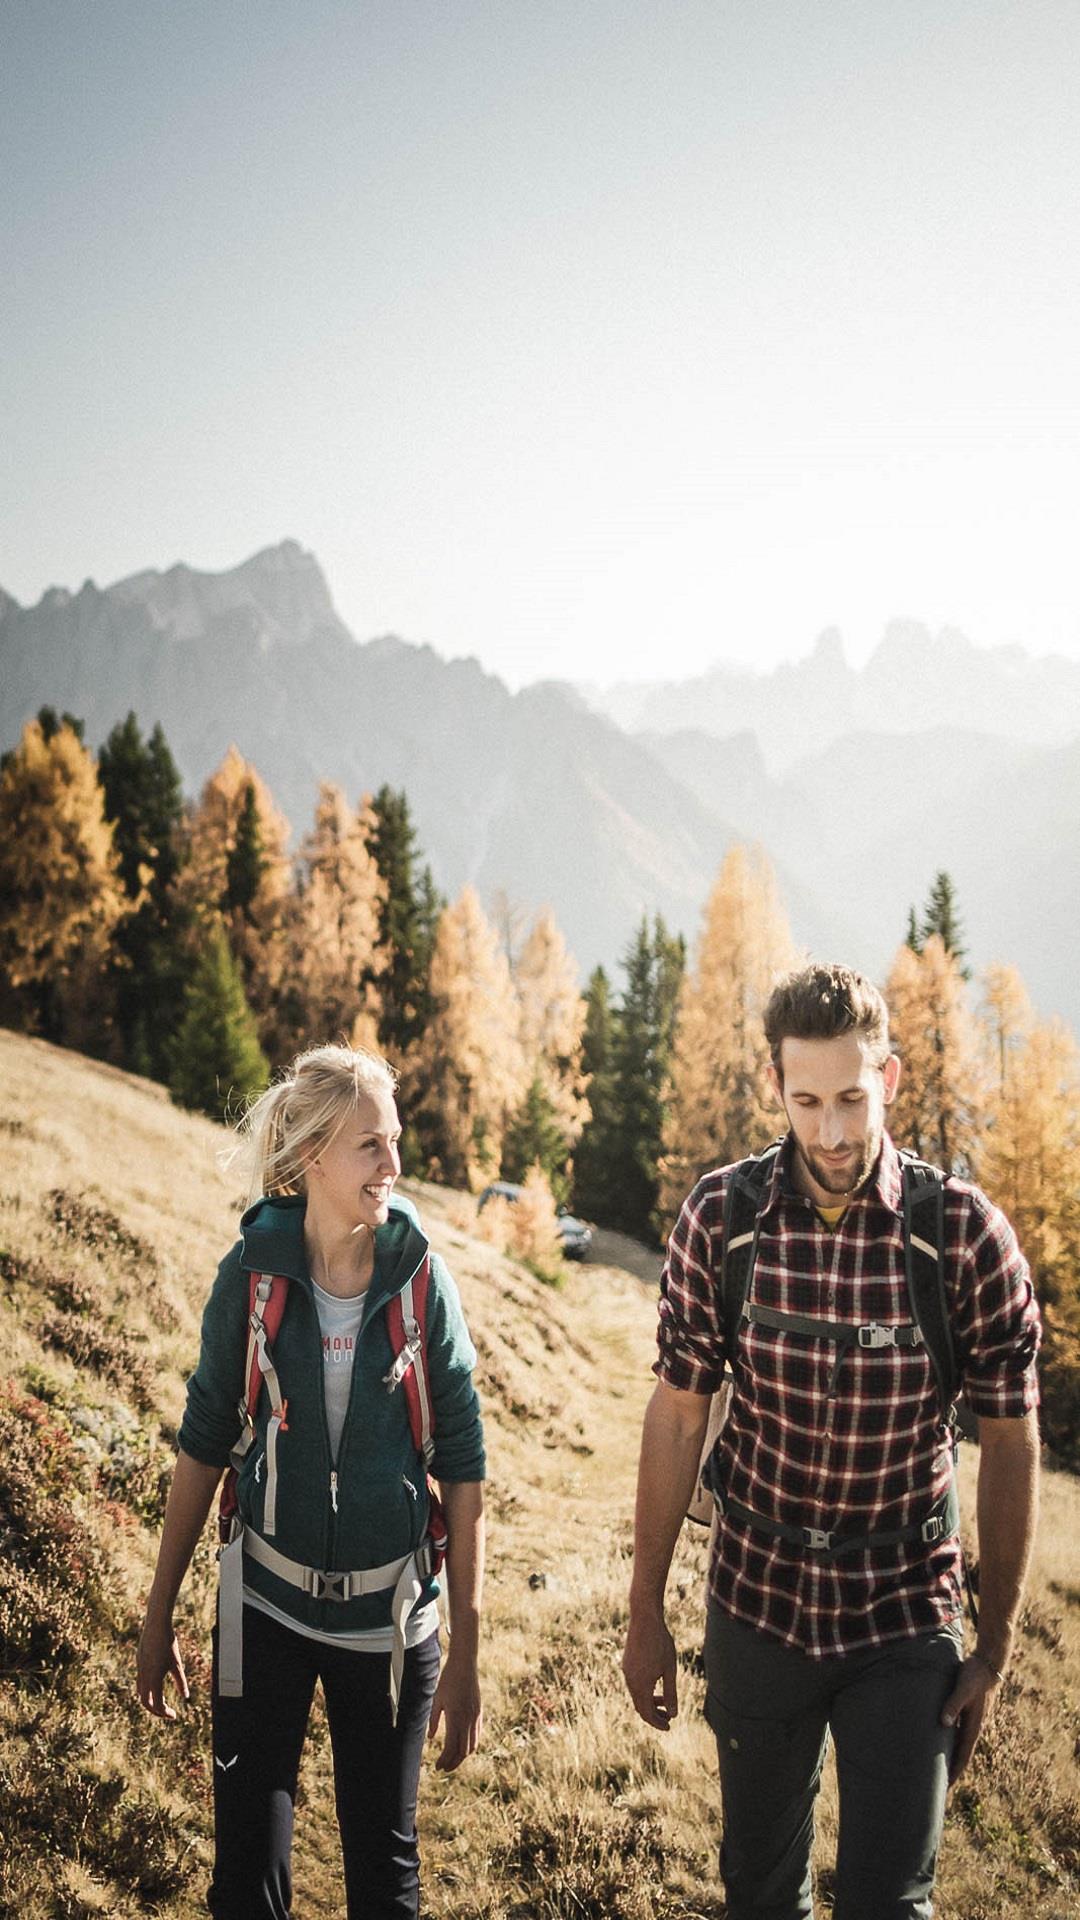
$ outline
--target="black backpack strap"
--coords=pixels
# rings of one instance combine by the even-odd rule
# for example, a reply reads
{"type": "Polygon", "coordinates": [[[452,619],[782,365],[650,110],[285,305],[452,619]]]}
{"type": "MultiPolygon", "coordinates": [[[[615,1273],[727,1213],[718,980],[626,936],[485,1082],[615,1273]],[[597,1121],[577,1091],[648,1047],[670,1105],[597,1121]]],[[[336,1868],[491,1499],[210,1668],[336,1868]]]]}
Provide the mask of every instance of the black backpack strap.
{"type": "Polygon", "coordinates": [[[757,1251],[762,1200],[771,1177],[782,1142],[776,1142],[763,1153],[740,1162],[732,1171],[725,1192],[721,1285],[725,1348],[729,1370],[734,1371],[734,1357],[757,1251]]]}
{"type": "Polygon", "coordinates": [[[945,1284],[944,1185],[945,1176],[941,1169],[903,1153],[901,1157],[904,1230],[905,1271],[913,1319],[921,1331],[934,1372],[944,1419],[950,1424],[954,1421],[958,1378],[945,1284]]]}

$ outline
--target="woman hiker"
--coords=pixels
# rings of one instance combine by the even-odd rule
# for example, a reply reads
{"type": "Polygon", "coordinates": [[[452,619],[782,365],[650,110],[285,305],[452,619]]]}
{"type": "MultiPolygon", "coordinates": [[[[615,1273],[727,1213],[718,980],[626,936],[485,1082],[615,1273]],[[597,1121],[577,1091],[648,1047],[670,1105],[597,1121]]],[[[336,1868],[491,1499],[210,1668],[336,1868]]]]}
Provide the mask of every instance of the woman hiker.
{"type": "Polygon", "coordinates": [[[290,1850],[299,1762],[316,1680],[323,1684],[332,1748],[349,1920],[417,1920],[419,1879],[415,1810],[423,1737],[444,1728],[438,1768],[452,1771],[477,1745],[481,1722],[477,1659],[483,1555],[483,1437],[471,1370],[476,1361],[453,1280],[424,1237],[412,1204],[392,1194],[400,1165],[394,1070],[372,1053],[326,1045],[303,1054],[255,1103],[242,1123],[255,1194],[206,1304],[198,1366],[189,1386],[157,1565],[138,1653],[138,1698],[159,1719],[177,1718],[165,1687],[170,1675],[185,1700],[189,1691],[173,1626],[174,1603],[225,1468],[236,1469],[226,1486],[221,1581],[213,1663],[215,1859],[207,1909],[218,1920],[288,1920],[291,1904],[290,1850]],[[440,1513],[428,1487],[429,1468],[444,1502],[450,1645],[441,1673],[437,1610],[440,1513]]]}

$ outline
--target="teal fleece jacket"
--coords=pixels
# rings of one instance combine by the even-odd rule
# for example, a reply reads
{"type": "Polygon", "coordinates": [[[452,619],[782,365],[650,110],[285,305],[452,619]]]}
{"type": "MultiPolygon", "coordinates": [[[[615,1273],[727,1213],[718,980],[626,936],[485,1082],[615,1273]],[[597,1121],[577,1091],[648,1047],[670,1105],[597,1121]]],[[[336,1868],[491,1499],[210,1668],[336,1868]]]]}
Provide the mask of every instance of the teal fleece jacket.
{"type": "MultiPolygon", "coordinates": [[[[393,1196],[389,1221],[375,1235],[375,1268],[356,1345],[350,1398],[336,1463],[332,1459],[326,1418],[321,1335],[303,1239],[304,1197],[261,1199],[243,1215],[240,1240],[223,1260],[204,1312],[199,1362],[188,1387],[178,1446],[201,1464],[225,1467],[240,1432],[250,1272],[286,1275],[290,1283],[281,1326],[272,1350],[287,1409],[287,1428],[279,1433],[275,1547],[289,1558],[323,1571],[364,1569],[402,1557],[422,1542],[427,1527],[428,1499],[425,1469],[413,1443],[403,1388],[388,1392],[382,1382],[394,1359],[386,1321],[385,1305],[417,1271],[429,1249],[415,1210],[403,1196],[393,1196]]],[[[426,1330],[427,1361],[434,1415],[435,1451],[431,1471],[439,1481],[480,1481],[486,1476],[479,1403],[470,1377],[476,1359],[453,1280],[438,1254],[431,1254],[426,1330]]],[[[245,1564],[245,1583],[304,1625],[335,1633],[384,1626],[390,1622],[391,1590],[340,1603],[313,1599],[249,1559],[245,1564]]],[[[265,1441],[271,1405],[263,1388],[255,1416],[256,1436],[238,1477],[238,1506],[245,1524],[261,1534],[266,1482],[265,1441]]],[[[424,1599],[439,1591],[433,1579],[426,1585],[424,1599]]]]}

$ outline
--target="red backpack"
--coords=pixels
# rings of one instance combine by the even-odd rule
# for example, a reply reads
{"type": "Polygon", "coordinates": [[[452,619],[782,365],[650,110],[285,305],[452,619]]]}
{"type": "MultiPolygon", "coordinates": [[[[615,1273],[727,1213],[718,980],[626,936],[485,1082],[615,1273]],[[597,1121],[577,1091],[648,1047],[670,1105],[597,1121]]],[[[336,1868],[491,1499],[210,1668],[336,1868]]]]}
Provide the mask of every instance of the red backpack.
{"type": "MultiPolygon", "coordinates": [[[[282,1393],[273,1359],[273,1344],[280,1328],[290,1284],[286,1276],[251,1273],[249,1286],[248,1341],[245,1365],[245,1396],[239,1407],[245,1423],[221,1487],[218,1516],[219,1540],[226,1547],[234,1536],[237,1512],[238,1471],[255,1437],[255,1415],[264,1380],[272,1403],[267,1433],[267,1487],[264,1508],[264,1532],[275,1532],[276,1456],[279,1434],[288,1432],[288,1400],[282,1393]]],[[[437,1572],[445,1560],[446,1532],[444,1511],[429,1470],[434,1453],[435,1419],[426,1359],[426,1313],[430,1273],[429,1257],[425,1254],[422,1264],[399,1294],[392,1296],[386,1307],[388,1329],[395,1360],[382,1381],[389,1393],[403,1385],[412,1439],[426,1469],[429,1500],[428,1542],[431,1550],[431,1572],[437,1572]]]]}

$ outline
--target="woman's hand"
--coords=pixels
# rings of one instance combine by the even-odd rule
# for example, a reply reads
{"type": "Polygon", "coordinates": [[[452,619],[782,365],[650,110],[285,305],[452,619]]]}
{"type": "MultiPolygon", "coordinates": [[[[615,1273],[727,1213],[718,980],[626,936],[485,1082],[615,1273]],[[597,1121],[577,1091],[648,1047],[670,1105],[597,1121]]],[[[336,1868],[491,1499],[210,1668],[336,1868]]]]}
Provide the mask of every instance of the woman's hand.
{"type": "Polygon", "coordinates": [[[137,1661],[137,1692],[141,1703],[148,1712],[166,1721],[176,1721],[177,1712],[166,1696],[165,1681],[171,1675],[183,1700],[190,1700],[190,1691],[177,1639],[173,1630],[171,1616],[161,1618],[148,1614],[139,1642],[137,1661]]]}
{"type": "Polygon", "coordinates": [[[476,1661],[470,1653],[460,1654],[456,1660],[452,1643],[438,1681],[429,1719],[428,1738],[435,1738],[441,1720],[445,1722],[443,1747],[435,1763],[437,1770],[451,1772],[478,1747],[482,1723],[482,1709],[476,1661]]]}

